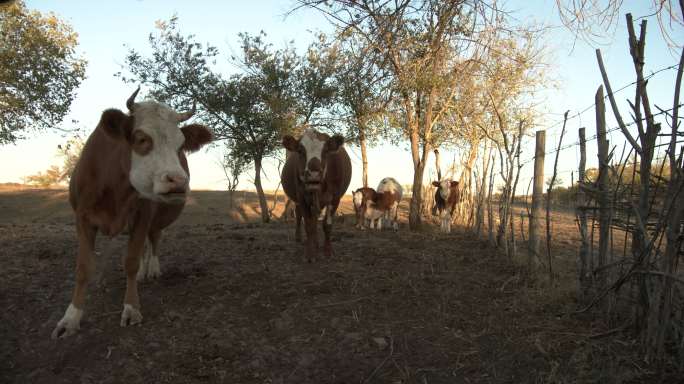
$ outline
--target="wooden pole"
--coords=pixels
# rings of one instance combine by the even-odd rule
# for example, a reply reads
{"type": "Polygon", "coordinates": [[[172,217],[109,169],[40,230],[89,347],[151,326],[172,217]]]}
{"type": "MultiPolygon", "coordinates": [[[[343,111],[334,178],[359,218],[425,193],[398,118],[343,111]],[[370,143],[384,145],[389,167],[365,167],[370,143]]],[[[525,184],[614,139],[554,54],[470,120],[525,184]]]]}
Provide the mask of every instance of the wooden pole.
{"type": "Polygon", "coordinates": [[[578,298],[580,302],[584,300],[587,284],[587,260],[589,247],[588,238],[586,210],[584,208],[586,205],[586,198],[583,185],[586,180],[586,148],[585,127],[579,128],[580,150],[580,160],[578,172],[578,180],[577,207],[583,207],[577,209],[576,213],[578,217],[581,242],[580,248],[578,254],[577,264],[578,284],[578,298]]]}
{"type": "Polygon", "coordinates": [[[555,156],[553,172],[547,191],[546,206],[546,234],[547,256],[549,275],[549,282],[553,281],[552,259],[551,252],[551,240],[552,242],[550,222],[551,223],[550,213],[551,207],[551,197],[557,174],[557,166],[567,121],[569,111],[566,111],[564,115],[564,121],[555,156]]]}
{"type": "Polygon", "coordinates": [[[528,260],[528,268],[536,267],[540,262],[539,258],[540,252],[540,236],[542,224],[543,212],[542,208],[543,201],[544,166],[545,146],[545,130],[536,131],[536,142],[534,168],[533,190],[532,197],[532,204],[529,227],[528,260]]]}
{"type": "Polygon", "coordinates": [[[603,90],[602,84],[598,89],[595,96],[597,137],[599,172],[598,180],[599,198],[599,237],[598,262],[596,266],[600,271],[598,275],[598,281],[599,289],[603,290],[606,284],[606,273],[605,268],[610,242],[611,209],[609,199],[608,170],[608,154],[609,146],[606,135],[605,108],[603,90]]]}

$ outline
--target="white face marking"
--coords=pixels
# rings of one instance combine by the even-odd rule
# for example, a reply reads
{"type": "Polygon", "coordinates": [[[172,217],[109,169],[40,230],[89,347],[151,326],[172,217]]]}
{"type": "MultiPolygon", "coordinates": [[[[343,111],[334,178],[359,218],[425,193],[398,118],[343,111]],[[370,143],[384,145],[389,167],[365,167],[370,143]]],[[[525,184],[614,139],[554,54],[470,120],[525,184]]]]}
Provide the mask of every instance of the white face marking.
{"type": "Polygon", "coordinates": [[[363,195],[361,191],[358,191],[353,193],[353,203],[356,209],[360,208],[362,203],[363,197],[363,195]]]}
{"type": "Polygon", "coordinates": [[[166,180],[166,176],[183,178],[187,180],[189,176],[182,167],[179,159],[178,152],[184,142],[184,135],[178,127],[178,118],[176,112],[166,105],[151,101],[136,103],[134,112],[135,122],[134,130],[140,130],[149,136],[153,142],[151,151],[144,155],[140,155],[133,150],[131,154],[131,169],[129,175],[131,184],[143,197],[158,201],[165,201],[164,197],[159,195],[168,192],[174,186],[166,180]]]}
{"type": "Polygon", "coordinates": [[[440,182],[439,191],[440,194],[445,201],[447,201],[449,197],[451,188],[450,189],[451,184],[451,180],[446,179],[448,180],[443,180],[440,182]]]}
{"type": "Polygon", "coordinates": [[[318,139],[316,133],[312,129],[307,129],[304,133],[300,140],[300,144],[304,147],[306,154],[306,169],[308,169],[308,165],[311,159],[315,158],[322,161],[322,151],[324,146],[326,142],[318,139]]]}
{"type": "Polygon", "coordinates": [[[73,334],[80,328],[80,322],[83,315],[83,311],[74,306],[73,303],[70,303],[62,319],[58,323],[52,334],[52,338],[56,338],[60,336],[60,333],[62,333],[62,338],[73,334]]]}

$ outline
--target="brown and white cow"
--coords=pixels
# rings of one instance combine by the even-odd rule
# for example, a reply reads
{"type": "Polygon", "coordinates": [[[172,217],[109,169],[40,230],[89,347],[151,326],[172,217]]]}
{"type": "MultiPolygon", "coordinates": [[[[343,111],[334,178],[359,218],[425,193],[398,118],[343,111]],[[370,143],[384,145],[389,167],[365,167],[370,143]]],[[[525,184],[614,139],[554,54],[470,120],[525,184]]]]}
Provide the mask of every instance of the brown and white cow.
{"type": "Polygon", "coordinates": [[[356,228],[363,229],[366,224],[367,217],[366,216],[366,202],[372,200],[376,193],[375,189],[368,187],[362,187],[355,190],[352,194],[352,199],[355,211],[356,221],[356,228]]]}
{"type": "Polygon", "coordinates": [[[401,200],[403,194],[403,190],[400,184],[394,178],[388,177],[381,180],[378,186],[377,191],[368,187],[363,187],[356,190],[352,196],[357,219],[357,227],[363,228],[367,220],[371,229],[376,228],[379,230],[385,226],[390,225],[395,231],[398,230],[398,223],[397,219],[398,211],[398,206],[401,200]]]}
{"type": "Polygon", "coordinates": [[[439,214],[441,221],[440,229],[446,233],[451,233],[451,228],[452,216],[459,199],[460,194],[457,181],[446,179],[439,181],[435,181],[431,184],[436,187],[434,198],[434,204],[432,210],[432,214],[435,215],[439,214]]]}
{"type": "Polygon", "coordinates": [[[379,209],[384,211],[384,221],[391,224],[392,228],[396,231],[398,230],[398,207],[401,201],[403,194],[403,189],[396,179],[390,177],[386,177],[381,180],[377,188],[377,192],[383,194],[387,195],[381,199],[378,199],[382,202],[376,203],[379,209]]]}
{"type": "Polygon", "coordinates": [[[309,262],[316,258],[318,251],[317,221],[321,210],[325,207],[325,214],[323,222],[323,230],[325,235],[324,252],[328,258],[333,254],[330,238],[334,214],[351,181],[351,161],[343,146],[344,138],[339,135],[329,136],[308,127],[298,140],[289,135],[283,136],[283,145],[288,151],[286,160],[281,175],[283,189],[289,198],[295,202],[296,220],[295,240],[301,242],[301,222],[303,217],[307,236],[304,255],[309,262]]]}
{"type": "Polygon", "coordinates": [[[75,275],[75,286],[70,305],[52,333],[53,338],[70,336],[79,329],[86,298],[86,288],[94,269],[93,250],[97,231],[109,236],[119,235],[127,225],[129,237],[124,266],[126,277],[126,289],[120,324],[126,326],[142,322],[137,284],[137,280],[161,275],[157,253],[162,230],[173,222],[181,214],[189,188],[189,173],[185,152],[194,152],[212,140],[212,133],[203,125],[191,124],[179,128],[178,124],[190,118],[195,110],[179,114],[166,105],[154,101],[134,102],[139,89],[127,100],[128,114],[116,109],[109,109],[103,112],[99,123],[87,140],[70,180],[69,201],[75,213],[77,233],[79,242],[75,275]]]}

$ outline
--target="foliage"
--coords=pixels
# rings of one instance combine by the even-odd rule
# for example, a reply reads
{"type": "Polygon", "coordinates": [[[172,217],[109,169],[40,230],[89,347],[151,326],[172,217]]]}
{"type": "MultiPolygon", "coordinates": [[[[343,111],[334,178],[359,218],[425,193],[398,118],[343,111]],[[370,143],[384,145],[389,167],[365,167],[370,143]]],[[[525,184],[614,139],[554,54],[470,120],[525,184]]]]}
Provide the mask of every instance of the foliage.
{"type": "Polygon", "coordinates": [[[52,14],[44,15],[36,11],[29,11],[22,0],[0,8],[0,144],[12,143],[23,137],[29,129],[46,129],[56,127],[66,115],[73,100],[75,91],[85,77],[86,61],[76,54],[77,35],[69,25],[52,14]]]}
{"type": "Polygon", "coordinates": [[[295,132],[307,125],[323,119],[323,111],[332,104],[335,90],[330,81],[336,69],[337,49],[322,35],[311,45],[303,56],[299,56],[291,43],[278,50],[265,41],[266,36],[263,32],[255,36],[245,33],[239,33],[241,53],[231,57],[228,63],[237,66],[241,71],[229,76],[216,69],[219,53],[218,48],[196,42],[193,35],[183,36],[178,29],[176,16],[169,20],[157,22],[157,33],[149,35],[152,56],[146,57],[131,49],[124,60],[131,75],[118,74],[124,81],[149,85],[153,98],[167,103],[177,109],[188,108],[189,104],[198,103],[197,116],[213,129],[216,139],[223,140],[230,149],[230,160],[243,165],[253,161],[255,173],[254,182],[261,202],[263,220],[268,221],[265,199],[261,185],[261,169],[263,159],[280,153],[282,135],[295,132]]]}
{"type": "Polygon", "coordinates": [[[64,144],[57,145],[57,157],[61,159],[62,165],[53,165],[44,172],[38,172],[38,174],[27,176],[24,183],[44,188],[55,186],[65,183],[68,183],[79,158],[85,142],[80,134],[77,134],[72,137],[64,144]]]}
{"type": "MultiPolygon", "coordinates": [[[[561,20],[564,26],[581,38],[593,45],[604,42],[605,38],[612,39],[618,24],[618,18],[624,10],[625,0],[582,1],[568,0],[555,0],[561,20]]],[[[671,47],[681,46],[681,40],[677,42],[677,34],[684,23],[682,1],[664,0],[649,0],[642,3],[650,3],[648,15],[637,15],[643,17],[656,16],[660,34],[671,47]]]]}
{"type": "Polygon", "coordinates": [[[40,188],[46,188],[58,185],[61,182],[63,173],[58,165],[53,165],[44,172],[39,172],[36,174],[25,177],[24,182],[27,184],[36,186],[40,188]]]}
{"type": "Polygon", "coordinates": [[[389,73],[383,67],[382,58],[365,42],[360,34],[348,32],[340,35],[340,59],[333,79],[337,87],[336,107],[335,114],[340,117],[340,122],[345,126],[347,131],[346,136],[353,141],[367,140],[371,146],[388,133],[383,128],[387,127],[386,120],[387,107],[392,97],[392,92],[389,73]]]}
{"type": "Polygon", "coordinates": [[[405,0],[391,2],[375,0],[361,2],[317,0],[299,0],[301,5],[317,9],[327,14],[337,25],[341,32],[352,31],[361,35],[373,53],[382,59],[378,62],[389,72],[393,92],[397,95],[390,107],[389,122],[403,138],[410,141],[414,170],[413,190],[409,218],[410,228],[415,229],[421,224],[420,211],[422,196],[421,191],[424,171],[431,147],[438,145],[434,131],[446,126],[441,123],[446,111],[452,106],[451,102],[458,89],[457,84],[469,74],[470,66],[486,47],[490,32],[498,30],[495,26],[504,16],[493,2],[474,0],[459,1],[405,0]]]}
{"type": "Polygon", "coordinates": [[[265,41],[265,32],[255,36],[244,33],[239,34],[242,54],[230,58],[229,64],[237,65],[241,72],[228,77],[214,67],[220,57],[218,48],[196,42],[193,35],[183,36],[178,29],[176,16],[169,20],[157,23],[158,34],[150,34],[149,40],[153,53],[149,58],[131,49],[125,59],[127,69],[131,75],[118,74],[124,81],[132,83],[140,82],[151,87],[150,95],[179,109],[186,108],[194,102],[198,103],[198,117],[212,127],[217,139],[228,141],[234,156],[248,158],[273,156],[280,147],[280,137],[312,121],[320,110],[330,105],[334,91],[328,82],[334,71],[335,51],[323,38],[311,45],[303,57],[298,56],[291,43],[279,50],[265,41]]]}

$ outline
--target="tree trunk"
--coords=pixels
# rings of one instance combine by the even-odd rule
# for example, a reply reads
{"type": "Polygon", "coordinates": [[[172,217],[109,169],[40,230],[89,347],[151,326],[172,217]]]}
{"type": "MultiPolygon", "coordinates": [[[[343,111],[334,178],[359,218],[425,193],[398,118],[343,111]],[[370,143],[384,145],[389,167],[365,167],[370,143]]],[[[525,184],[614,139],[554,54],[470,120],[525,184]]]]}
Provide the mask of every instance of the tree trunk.
{"type": "Polygon", "coordinates": [[[416,230],[420,228],[421,224],[421,209],[423,197],[422,196],[422,183],[424,172],[425,162],[421,161],[415,169],[414,167],[414,174],[412,190],[412,196],[410,204],[409,221],[409,226],[411,230],[416,230]]]}
{"type": "Polygon", "coordinates": [[[485,142],[481,181],[480,187],[478,188],[479,192],[476,197],[477,201],[476,208],[475,233],[478,238],[480,237],[482,227],[484,224],[485,212],[486,208],[485,205],[487,193],[487,183],[489,167],[489,161],[491,154],[491,147],[488,147],[487,142],[485,142]]]}
{"type": "Polygon", "coordinates": [[[479,140],[470,143],[469,156],[459,178],[459,185],[461,202],[458,207],[458,215],[464,224],[468,225],[472,224],[473,213],[474,205],[472,191],[472,178],[473,168],[478,157],[479,151],[479,140]]]}
{"type": "Polygon", "coordinates": [[[434,150],[435,160],[435,164],[437,175],[437,181],[441,181],[442,177],[441,170],[440,157],[440,153],[438,149],[436,147],[434,150]]]}
{"type": "Polygon", "coordinates": [[[367,140],[366,136],[365,127],[362,122],[358,122],[359,132],[359,143],[361,151],[362,163],[362,181],[363,187],[368,187],[368,169],[367,146],[367,140]]]}
{"type": "MultiPolygon", "coordinates": [[[[410,131],[410,142],[414,171],[414,175],[412,189],[412,196],[410,204],[409,217],[409,229],[416,230],[420,228],[421,224],[422,190],[422,183],[425,165],[425,155],[421,160],[420,147],[420,143],[419,126],[420,122],[418,118],[414,118],[412,104],[409,98],[405,96],[405,109],[407,125],[410,131]]],[[[416,96],[419,100],[420,95],[416,96]]],[[[424,152],[426,148],[424,145],[424,152]]]]}
{"type": "Polygon", "coordinates": [[[261,214],[262,218],[262,222],[267,223],[270,221],[269,211],[265,195],[262,187],[261,180],[261,172],[262,164],[261,166],[262,159],[259,155],[254,157],[255,165],[255,176],[254,183],[256,188],[259,201],[261,214]]]}

